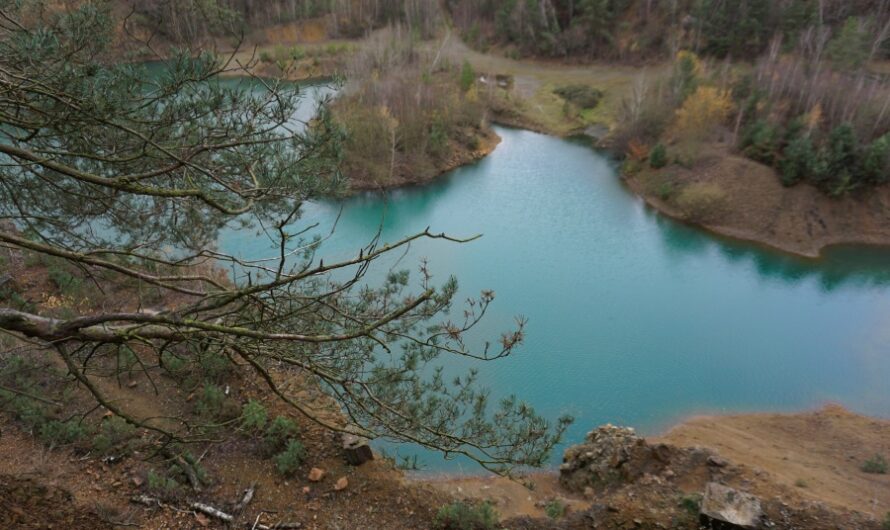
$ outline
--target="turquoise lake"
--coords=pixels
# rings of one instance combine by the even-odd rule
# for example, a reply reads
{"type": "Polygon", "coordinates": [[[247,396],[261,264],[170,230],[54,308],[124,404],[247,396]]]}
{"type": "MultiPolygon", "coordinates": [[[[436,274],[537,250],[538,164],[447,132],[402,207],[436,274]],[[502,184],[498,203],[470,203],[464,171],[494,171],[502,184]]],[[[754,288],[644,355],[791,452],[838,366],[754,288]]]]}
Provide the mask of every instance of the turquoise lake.
{"type": "MultiPolygon", "coordinates": [[[[608,422],[633,426],[645,434],[656,433],[692,414],[753,411],[796,411],[835,401],[861,413],[890,417],[890,251],[863,247],[833,249],[822,260],[805,260],[762,249],[752,244],[724,240],[660,216],[622,186],[613,163],[583,142],[565,140],[520,130],[496,128],[504,142],[482,162],[455,171],[426,186],[395,190],[385,195],[365,194],[340,202],[307,204],[300,224],[320,223],[319,234],[328,231],[340,215],[336,230],[320,251],[326,262],[349,257],[370,240],[382,222],[384,242],[426,229],[459,237],[484,234],[473,243],[421,242],[399,261],[399,267],[416,271],[420,258],[427,257],[439,282],[456,274],[464,298],[492,288],[498,296],[475,337],[496,339],[520,314],[528,318],[527,341],[515,356],[489,364],[475,364],[495,397],[515,393],[552,419],[565,412],[577,417],[565,444],[577,443],[594,426],[608,422]]],[[[224,233],[219,244],[224,251],[253,259],[276,255],[268,241],[249,231],[224,233]]],[[[421,459],[428,469],[444,471],[478,470],[470,465],[424,452],[421,459]]],[[[377,265],[371,276],[385,274],[395,257],[377,265]]],[[[398,454],[411,454],[412,448],[401,447],[398,454]]],[[[558,462],[562,447],[552,457],[558,462]]]]}

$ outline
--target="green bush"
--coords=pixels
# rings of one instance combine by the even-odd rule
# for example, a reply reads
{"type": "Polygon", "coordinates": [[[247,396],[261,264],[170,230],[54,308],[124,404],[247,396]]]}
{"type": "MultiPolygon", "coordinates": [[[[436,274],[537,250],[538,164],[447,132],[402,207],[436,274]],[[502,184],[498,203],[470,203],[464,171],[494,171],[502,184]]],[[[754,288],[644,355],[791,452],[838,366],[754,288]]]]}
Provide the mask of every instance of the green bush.
{"type": "Polygon", "coordinates": [[[135,430],[134,426],[128,423],[122,418],[118,416],[113,416],[101,421],[98,431],[93,440],[93,449],[99,453],[107,453],[118,448],[125,442],[132,438],[135,434],[135,430]]]}
{"type": "Polygon", "coordinates": [[[47,266],[47,273],[49,278],[59,291],[60,294],[76,298],[82,294],[83,284],[83,280],[67,270],[63,264],[55,260],[51,260],[47,266]]]}
{"type": "Polygon", "coordinates": [[[460,74],[460,84],[462,91],[466,92],[475,85],[476,78],[476,74],[472,66],[466,59],[463,63],[460,74]]]}
{"type": "Polygon", "coordinates": [[[855,70],[861,68],[867,61],[870,53],[871,43],[871,33],[866,22],[855,17],[848,17],[844,24],[831,41],[828,46],[827,52],[835,67],[844,70],[855,70]]]}
{"type": "Polygon", "coordinates": [[[285,447],[289,439],[299,434],[299,430],[296,424],[287,417],[277,416],[267,427],[263,440],[263,444],[268,452],[272,453],[280,450],[285,447]]]}
{"type": "Polygon", "coordinates": [[[582,84],[576,84],[555,88],[554,93],[581,109],[592,109],[598,106],[604,95],[601,90],[582,84]]]}
{"type": "Polygon", "coordinates": [[[223,354],[212,352],[201,352],[198,356],[198,361],[200,370],[200,374],[205,380],[220,383],[226,380],[232,371],[232,364],[230,359],[223,354]]]}
{"type": "Polygon", "coordinates": [[[305,58],[307,54],[305,49],[299,46],[293,46],[290,51],[290,56],[293,61],[298,62],[305,58]]]}
{"type": "Polygon", "coordinates": [[[680,499],[679,506],[685,510],[691,515],[695,516],[699,514],[702,498],[701,494],[693,493],[695,494],[685,495],[680,499]]]}
{"type": "Polygon", "coordinates": [[[168,475],[159,473],[154,470],[148,470],[146,485],[150,493],[166,498],[173,496],[181,490],[181,484],[176,480],[168,475]]]}
{"type": "Polygon", "coordinates": [[[818,162],[818,155],[813,145],[812,140],[808,135],[793,139],[784,150],[784,157],[780,165],[782,183],[786,186],[792,186],[804,179],[809,178],[815,173],[818,162]]]}
{"type": "Polygon", "coordinates": [[[498,515],[489,501],[478,504],[471,504],[461,501],[457,501],[440,508],[434,520],[434,528],[441,530],[488,530],[498,528],[498,515]]]}
{"type": "Polygon", "coordinates": [[[288,441],[284,451],[274,456],[273,460],[277,471],[284,476],[291,476],[295,474],[304,461],[306,456],[304,445],[297,440],[292,439],[288,441]]]}
{"type": "Polygon", "coordinates": [[[875,456],[863,462],[861,469],[863,472],[873,474],[887,474],[888,470],[888,462],[882,455],[876,454],[875,456]]]}
{"type": "Polygon", "coordinates": [[[48,420],[39,427],[38,434],[39,438],[45,443],[53,446],[70,444],[78,441],[86,437],[88,433],[86,428],[81,422],[73,420],[62,421],[56,420],[48,420]]]}
{"type": "Polygon", "coordinates": [[[724,202],[726,197],[726,193],[719,185],[712,183],[693,183],[683,188],[677,196],[675,200],[676,204],[688,218],[698,220],[704,219],[715,214],[724,202]]]}
{"type": "Polygon", "coordinates": [[[882,529],[885,530],[890,530],[890,513],[889,511],[886,515],[882,525],[882,529]]]}
{"type": "Polygon", "coordinates": [[[252,399],[242,406],[242,420],[241,424],[244,429],[251,431],[260,431],[266,426],[268,419],[268,414],[266,408],[258,401],[252,399]]]}
{"type": "Polygon", "coordinates": [[[544,509],[545,513],[549,518],[554,519],[559,519],[565,516],[567,510],[567,506],[559,499],[555,499],[546,504],[544,509]]]}
{"type": "Polygon", "coordinates": [[[674,194],[675,190],[675,186],[670,182],[663,182],[658,186],[657,193],[658,197],[662,200],[669,200],[674,194]]]}
{"type": "Polygon", "coordinates": [[[890,134],[885,134],[871,143],[866,149],[864,154],[862,163],[864,176],[870,183],[877,184],[885,184],[890,178],[890,134]]]}
{"type": "Polygon", "coordinates": [[[226,397],[222,389],[214,384],[208,383],[203,386],[202,392],[196,403],[195,410],[200,415],[209,418],[213,418],[217,417],[222,413],[224,404],[226,397]]]}
{"type": "Polygon", "coordinates": [[[768,165],[773,165],[776,160],[776,156],[779,145],[779,140],[781,136],[779,128],[765,120],[758,120],[744,130],[741,140],[741,150],[745,156],[752,159],[768,165]]]}
{"type": "Polygon", "coordinates": [[[668,159],[667,150],[663,144],[659,143],[652,150],[649,156],[649,160],[651,168],[660,169],[668,165],[668,159]]]}
{"type": "Polygon", "coordinates": [[[187,371],[187,367],[188,363],[187,360],[179,357],[175,354],[165,350],[161,355],[160,360],[160,364],[167,373],[177,378],[183,376],[187,371]]]}

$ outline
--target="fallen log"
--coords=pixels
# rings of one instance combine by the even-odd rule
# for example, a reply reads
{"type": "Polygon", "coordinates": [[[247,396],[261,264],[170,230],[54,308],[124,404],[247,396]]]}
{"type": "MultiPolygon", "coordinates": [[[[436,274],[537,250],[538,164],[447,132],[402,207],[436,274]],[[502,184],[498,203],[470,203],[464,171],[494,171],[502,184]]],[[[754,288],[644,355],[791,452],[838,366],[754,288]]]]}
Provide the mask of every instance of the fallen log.
{"type": "Polygon", "coordinates": [[[252,483],[244,492],[242,499],[234,506],[233,510],[235,513],[239,513],[250,503],[254,496],[256,487],[256,483],[252,483]]]}
{"type": "Polygon", "coordinates": [[[225,522],[233,522],[234,517],[212,506],[203,503],[193,502],[189,506],[194,510],[204,514],[221,520],[225,522]]]}

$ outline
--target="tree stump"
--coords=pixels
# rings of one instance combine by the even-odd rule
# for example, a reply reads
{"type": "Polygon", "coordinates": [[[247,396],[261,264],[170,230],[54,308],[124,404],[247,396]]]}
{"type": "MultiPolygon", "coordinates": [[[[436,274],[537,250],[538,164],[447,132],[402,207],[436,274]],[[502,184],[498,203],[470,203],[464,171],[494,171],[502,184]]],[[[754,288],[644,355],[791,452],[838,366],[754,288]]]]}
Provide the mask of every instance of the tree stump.
{"type": "Polygon", "coordinates": [[[359,466],[373,459],[373,453],[369,445],[367,439],[351,434],[344,434],[342,440],[344,454],[347,461],[350,465],[359,466]]]}

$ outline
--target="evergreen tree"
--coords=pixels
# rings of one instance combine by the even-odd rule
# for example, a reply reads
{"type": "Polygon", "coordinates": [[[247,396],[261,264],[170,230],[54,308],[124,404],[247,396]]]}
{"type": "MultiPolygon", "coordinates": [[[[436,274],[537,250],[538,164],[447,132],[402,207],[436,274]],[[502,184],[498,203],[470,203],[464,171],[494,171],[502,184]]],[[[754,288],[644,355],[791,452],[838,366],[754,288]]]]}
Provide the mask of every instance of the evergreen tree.
{"type": "Polygon", "coordinates": [[[817,154],[812,141],[809,135],[803,135],[795,138],[790,142],[784,151],[784,157],[780,165],[782,179],[782,183],[786,186],[791,186],[813,175],[817,166],[817,154]]]}
{"type": "Polygon", "coordinates": [[[72,379],[113,415],[156,436],[157,445],[208,439],[207,433],[187,420],[156,423],[132,410],[126,401],[111,399],[96,381],[105,352],[137,351],[147,365],[158,366],[171,354],[200,370],[207,356],[230,361],[242,378],[255,377],[273,400],[329,430],[410,443],[475,460],[486,468],[504,474],[516,466],[541,466],[571,420],[566,417],[552,425],[515,397],[491,403],[474,370],[446,378],[441,369],[449,356],[486,362],[508,356],[523,341],[523,320],[494,343],[471,348],[465,335],[476,326],[495,296],[487,290],[461,310],[453,307],[458,285],[453,277],[436,286],[424,265],[416,279],[404,271],[391,271],[376,285],[364,275],[380,258],[420,240],[461,241],[428,230],[385,245],[376,239],[343,260],[322,259],[321,240],[301,235],[313,229],[300,219],[303,203],[338,191],[342,136],[323,106],[317,119],[305,130],[293,126],[302,98],[299,86],[283,82],[220,81],[222,74],[248,75],[250,71],[209,53],[183,50],[152,76],[142,64],[114,64],[108,60],[115,27],[108,4],[93,0],[67,10],[43,10],[41,0],[3,2],[0,35],[0,246],[62,262],[87,274],[105,292],[139,292],[140,298],[120,307],[80,308],[52,316],[27,308],[0,306],[0,330],[28,340],[24,355],[54,354],[72,379]],[[281,250],[274,260],[247,261],[218,251],[219,230],[232,225],[268,235],[270,247],[281,250]],[[327,405],[315,408],[278,382],[299,380],[336,403],[350,424],[331,419],[327,405]],[[151,292],[166,302],[161,310],[145,311],[141,293],[151,292]]]}
{"type": "Polygon", "coordinates": [[[854,17],[848,17],[838,34],[829,44],[828,52],[835,66],[840,69],[853,70],[861,68],[869,57],[870,49],[870,33],[867,22],[854,17]]]}

